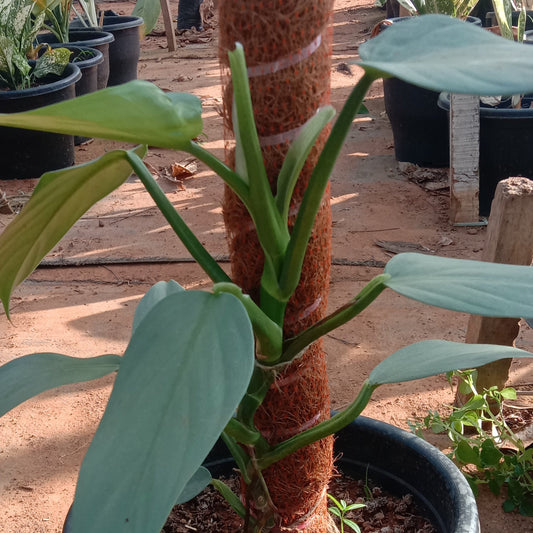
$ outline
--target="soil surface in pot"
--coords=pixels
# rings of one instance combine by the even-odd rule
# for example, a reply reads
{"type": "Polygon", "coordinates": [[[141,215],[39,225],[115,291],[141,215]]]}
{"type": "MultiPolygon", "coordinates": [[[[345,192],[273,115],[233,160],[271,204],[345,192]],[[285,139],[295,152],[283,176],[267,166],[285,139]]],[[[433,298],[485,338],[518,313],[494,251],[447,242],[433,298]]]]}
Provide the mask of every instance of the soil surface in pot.
{"type": "MultiPolygon", "coordinates": [[[[0,364],[27,353],[53,351],[83,357],[107,353],[123,353],[130,333],[134,308],[148,287],[160,279],[175,279],[187,288],[209,287],[207,278],[190,260],[190,256],[177,241],[135,176],[120,188],[89,211],[50,254],[39,269],[15,291],[11,302],[12,324],[0,315],[0,364]]],[[[480,258],[487,231],[482,227],[453,227],[448,220],[447,172],[399,165],[395,161],[390,127],[384,112],[382,84],[372,86],[365,103],[370,113],[356,118],[332,177],[333,263],[329,309],[336,310],[379,272],[394,253],[410,250],[461,258],[480,258]]],[[[88,384],[74,385],[47,392],[9,412],[0,421],[0,528],[3,533],[59,533],[72,500],[79,467],[106,405],[113,378],[109,376],[88,384]]],[[[425,307],[386,290],[360,317],[325,337],[333,409],[340,409],[351,402],[374,366],[392,352],[412,342],[432,338],[463,341],[469,316],[425,307]]],[[[207,19],[204,33],[186,32],[178,36],[178,50],[169,54],[161,20],[154,34],[143,40],[138,77],[155,83],[164,90],[195,93],[203,101],[205,146],[221,158],[224,150],[222,126],[219,110],[222,103],[218,60],[216,15],[207,19]]],[[[221,211],[222,183],[206,167],[177,152],[153,149],[146,158],[154,175],[172,202],[224,268],[229,268],[221,211]]],[[[332,70],[332,104],[339,110],[362,72],[354,65],[359,45],[368,39],[373,26],[387,15],[370,0],[337,0],[335,4],[332,70]]],[[[407,420],[452,403],[453,396],[444,375],[378,389],[364,414],[407,429],[407,420]]],[[[486,491],[478,499],[483,533],[511,533],[533,531],[533,519],[502,512],[500,499],[486,491]]],[[[14,216],[7,211],[20,209],[37,180],[0,181],[10,207],[0,207],[0,232],[14,216]]],[[[124,144],[96,139],[76,148],[76,162],[85,162],[124,144]]],[[[512,364],[510,385],[520,386],[533,383],[533,366],[522,360],[512,364]]],[[[101,7],[130,15],[135,2],[100,2],[101,7]]],[[[516,346],[533,350],[533,332],[524,324],[516,346]]],[[[177,15],[178,0],[170,0],[173,17],[177,15]]],[[[438,445],[445,448],[447,439],[431,438],[438,445]]],[[[527,395],[520,401],[532,408],[527,395]]],[[[208,16],[210,0],[203,3],[208,16]]]]}
{"type": "MultiPolygon", "coordinates": [[[[396,498],[385,492],[378,486],[373,486],[371,479],[367,483],[342,475],[332,478],[328,492],[338,500],[343,500],[349,504],[354,503],[365,504],[363,508],[347,512],[346,516],[360,527],[362,533],[380,532],[385,533],[435,533],[435,529],[425,518],[421,517],[411,495],[396,498]]],[[[241,533],[243,522],[227,504],[223,498],[213,487],[209,486],[193,500],[175,508],[161,533],[188,533],[195,531],[206,533],[241,533]]],[[[239,489],[239,481],[237,477],[231,477],[223,480],[237,493],[239,489]]],[[[352,531],[350,527],[345,526],[345,531],[352,531]]]]}

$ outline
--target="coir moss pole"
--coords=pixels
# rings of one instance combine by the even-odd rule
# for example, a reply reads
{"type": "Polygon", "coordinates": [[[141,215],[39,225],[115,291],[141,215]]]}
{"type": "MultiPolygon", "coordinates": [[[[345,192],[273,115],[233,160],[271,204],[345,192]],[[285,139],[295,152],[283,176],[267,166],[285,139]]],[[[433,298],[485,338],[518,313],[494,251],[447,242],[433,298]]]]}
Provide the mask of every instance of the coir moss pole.
{"type": "MultiPolygon", "coordinates": [[[[224,92],[224,110],[228,164],[233,163],[231,115],[232,98],[227,55],[237,41],[242,43],[245,51],[256,123],[268,175],[273,187],[288,147],[303,124],[316,113],[317,109],[330,101],[331,32],[330,21],[334,0],[222,0],[219,5],[220,55],[224,92]]],[[[326,489],[332,470],[332,439],[328,438],[309,446],[275,464],[264,472],[271,498],[279,516],[274,531],[295,531],[307,533],[326,533],[328,520],[326,489]]],[[[278,443],[329,417],[330,403],[324,353],[321,342],[316,342],[276,379],[256,417],[256,425],[271,444],[278,443]]],[[[331,253],[331,216],[329,187],[324,196],[307,252],[300,283],[287,308],[284,326],[285,337],[293,336],[324,316],[327,302],[331,253]]],[[[263,255],[250,219],[244,207],[230,190],[226,189],[223,208],[229,243],[233,280],[257,301],[263,264],[263,255]]],[[[294,222],[294,217],[328,132],[324,132],[319,138],[302,171],[292,199],[290,225],[294,222]]]]}

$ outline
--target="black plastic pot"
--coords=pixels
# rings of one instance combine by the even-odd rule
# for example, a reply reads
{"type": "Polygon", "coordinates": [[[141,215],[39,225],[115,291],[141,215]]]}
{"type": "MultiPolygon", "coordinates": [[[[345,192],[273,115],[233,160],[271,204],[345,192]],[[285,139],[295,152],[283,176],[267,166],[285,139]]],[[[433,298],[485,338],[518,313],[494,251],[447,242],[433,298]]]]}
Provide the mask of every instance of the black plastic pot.
{"type": "Polygon", "coordinates": [[[383,80],[385,109],[391,125],[394,141],[395,158],[399,161],[412,163],[424,167],[449,167],[449,140],[448,119],[446,113],[437,107],[438,93],[403,81],[397,78],[387,78],[383,80]]]}
{"type": "Polygon", "coordinates": [[[137,68],[140,51],[140,28],[144,22],[142,18],[131,16],[115,16],[104,16],[103,21],[103,30],[112,33],[116,39],[110,46],[110,73],[108,86],[118,85],[133,80],[137,79],[137,68]]]}
{"type": "MultiPolygon", "coordinates": [[[[421,511],[432,523],[439,533],[480,533],[480,527],[476,503],[468,482],[452,461],[436,448],[414,435],[386,423],[365,417],[359,417],[335,436],[335,445],[336,465],[342,473],[361,479],[371,479],[393,494],[402,495],[409,493],[413,495],[421,511]]],[[[231,473],[231,469],[234,465],[222,441],[219,441],[207,458],[204,464],[214,477],[231,473]]]]}
{"type": "MultiPolygon", "coordinates": [[[[35,178],[39,177],[45,172],[72,166],[74,162],[74,136],[14,128],[0,127],[0,144],[2,156],[0,158],[0,179],[35,178]]],[[[75,84],[81,77],[81,70],[74,64],[69,63],[61,77],[50,76],[41,80],[41,84],[32,88],[16,91],[0,91],[0,113],[12,113],[25,111],[38,108],[75,97],[75,84]]]]}
{"type": "MultiPolygon", "coordinates": [[[[79,68],[82,75],[75,85],[75,95],[76,97],[95,92],[98,88],[98,72],[99,66],[103,63],[104,59],[102,52],[97,49],[72,43],[55,43],[49,45],[53,48],[65,48],[71,51],[70,62],[76,64],[79,68]]],[[[79,145],[89,140],[90,137],[74,136],[74,144],[79,145]]]]}
{"type": "MultiPolygon", "coordinates": [[[[144,22],[142,18],[133,16],[117,15],[104,15],[103,20],[102,31],[110,33],[114,36],[114,40],[109,47],[109,63],[110,71],[107,85],[110,86],[118,85],[129,81],[137,79],[137,66],[140,53],[140,28],[144,22]]],[[[85,31],[92,30],[92,28],[85,28],[79,19],[75,19],[69,27],[78,31],[85,31]]]]}
{"type": "MultiPolygon", "coordinates": [[[[114,41],[114,37],[111,33],[87,28],[82,31],[70,30],[68,35],[69,39],[69,44],[88,47],[98,50],[102,53],[102,61],[98,64],[97,71],[97,90],[102,89],[106,87],[108,82],[110,65],[109,64],[109,46],[114,41]]],[[[37,35],[37,41],[41,43],[46,42],[52,46],[59,44],[56,36],[51,33],[45,33],[37,35]]]]}
{"type": "MultiPolygon", "coordinates": [[[[493,11],[486,12],[486,26],[497,26],[497,20],[496,15],[493,11]]],[[[533,30],[533,11],[526,11],[525,30],[533,30]]],[[[520,13],[520,11],[512,11],[512,24],[513,26],[517,25],[520,13]]]]}
{"type": "MultiPolygon", "coordinates": [[[[387,78],[383,80],[385,109],[391,125],[394,140],[395,158],[399,161],[412,163],[425,167],[449,167],[449,129],[447,113],[437,106],[439,93],[434,91],[422,88],[395,78],[387,78]]],[[[398,23],[412,17],[400,17],[387,20],[391,23],[398,23]]],[[[468,22],[481,26],[481,20],[474,17],[468,17],[468,22]]],[[[383,30],[388,26],[384,25],[383,30]]]]}
{"type": "MultiPolygon", "coordinates": [[[[533,144],[533,107],[516,109],[512,108],[494,108],[480,107],[479,169],[479,215],[484,216],[489,216],[492,202],[498,182],[509,177],[521,176],[533,179],[533,152],[531,148],[533,144]]],[[[439,106],[444,110],[449,110],[449,95],[443,92],[439,99],[439,106]]]]}
{"type": "MultiPolygon", "coordinates": [[[[413,494],[422,514],[429,519],[439,533],[480,533],[480,528],[477,508],[473,494],[466,479],[450,459],[432,445],[412,434],[383,422],[364,417],[360,417],[336,435],[335,444],[335,453],[339,458],[335,464],[344,474],[361,479],[369,478],[390,492],[397,495],[413,494]]],[[[223,441],[219,439],[204,463],[214,477],[232,474],[235,465],[223,441]]],[[[63,533],[72,533],[69,510],[63,529],[63,533]]]]}

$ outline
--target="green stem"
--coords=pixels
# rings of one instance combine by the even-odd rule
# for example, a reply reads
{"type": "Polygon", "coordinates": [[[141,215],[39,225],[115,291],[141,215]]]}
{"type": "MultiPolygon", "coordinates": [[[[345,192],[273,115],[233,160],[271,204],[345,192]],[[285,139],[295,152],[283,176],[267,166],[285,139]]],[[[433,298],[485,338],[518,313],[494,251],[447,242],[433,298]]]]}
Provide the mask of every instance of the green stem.
{"type": "Polygon", "coordinates": [[[236,442],[247,445],[255,445],[261,438],[261,433],[256,429],[251,429],[245,426],[245,425],[235,418],[231,418],[224,430],[227,435],[232,437],[236,442]]]}
{"type": "MultiPolygon", "coordinates": [[[[266,270],[261,281],[260,296],[261,308],[269,318],[281,328],[283,327],[285,313],[287,302],[278,300],[275,296],[272,296],[268,289],[270,285],[264,281],[267,276],[265,276],[266,270]]],[[[268,361],[273,363],[274,361],[268,361]]]]}
{"type": "Polygon", "coordinates": [[[249,472],[249,466],[250,458],[239,444],[229,435],[225,432],[222,432],[221,437],[235,461],[238,468],[243,478],[244,482],[248,485],[252,482],[249,472]]]}
{"type": "Polygon", "coordinates": [[[276,207],[264,163],[255,122],[243,48],[238,42],[234,51],[228,53],[232,76],[234,100],[234,113],[233,126],[237,144],[236,151],[236,167],[241,174],[245,172],[250,192],[248,209],[254,222],[258,237],[265,254],[265,264],[271,263],[274,272],[278,273],[289,238],[287,226],[283,224],[282,218],[276,207]]]}
{"type": "Polygon", "coordinates": [[[181,240],[187,249],[213,282],[231,282],[230,278],[207,251],[186,224],[155,180],[138,155],[131,151],[126,151],[127,157],[132,167],[165,218],[174,231],[181,240]]]}
{"type": "Polygon", "coordinates": [[[345,140],[366,93],[376,77],[366,71],[352,91],[336,121],[321,153],[310,179],[306,190],[294,225],[283,263],[279,283],[281,298],[288,300],[298,285],[305,254],[316,216],[320,207],[325,190],[334,165],[341,150],[345,140]]]}
{"type": "Polygon", "coordinates": [[[297,336],[288,340],[282,356],[277,363],[287,363],[293,360],[303,349],[316,340],[331,331],[341,326],[356,316],[376,299],[381,292],[386,288],[385,282],[391,277],[387,274],[382,274],[377,276],[366,285],[353,301],[340,308],[330,315],[326,317],[307,329],[297,336]]]}
{"type": "Polygon", "coordinates": [[[240,403],[237,412],[237,419],[241,421],[246,427],[254,427],[254,417],[258,408],[262,403],[271,385],[275,379],[275,372],[271,370],[266,370],[258,366],[255,366],[247,391],[240,403]]]}
{"type": "Polygon", "coordinates": [[[269,318],[261,308],[252,300],[250,296],[243,293],[241,288],[232,283],[216,283],[213,288],[214,293],[224,292],[234,295],[242,303],[246,310],[251,322],[258,342],[257,351],[258,357],[263,364],[278,360],[281,355],[283,338],[283,332],[281,326],[269,318]]]}
{"type": "Polygon", "coordinates": [[[353,421],[356,417],[360,415],[368,403],[377,385],[372,385],[366,379],[358,396],[345,410],[336,414],[331,418],[275,446],[269,451],[257,459],[258,468],[262,470],[285,457],[310,444],[324,438],[337,432],[353,421]]]}

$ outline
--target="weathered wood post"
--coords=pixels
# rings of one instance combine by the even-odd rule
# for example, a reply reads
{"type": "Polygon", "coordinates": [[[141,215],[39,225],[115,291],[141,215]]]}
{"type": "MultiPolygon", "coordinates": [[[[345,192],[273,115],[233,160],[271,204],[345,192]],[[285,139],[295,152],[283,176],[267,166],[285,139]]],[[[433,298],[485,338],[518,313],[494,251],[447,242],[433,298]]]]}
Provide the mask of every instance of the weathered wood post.
{"type": "MultiPolygon", "coordinates": [[[[491,262],[521,265],[531,265],[533,257],[533,181],[525,178],[513,177],[502,181],[498,184],[489,219],[487,237],[482,259],[491,262]]],[[[512,346],[519,332],[519,318],[504,318],[482,317],[472,315],[469,320],[466,338],[466,343],[487,343],[512,346]]],[[[478,368],[477,386],[479,391],[492,386],[504,387],[508,378],[511,359],[505,359],[478,368]]],[[[465,397],[458,393],[456,400],[459,405],[465,402],[465,397]]]]}
{"type": "Polygon", "coordinates": [[[479,126],[480,122],[479,113],[479,97],[470,95],[461,95],[451,94],[450,99],[450,219],[453,223],[474,223],[479,221],[479,126]]]}

